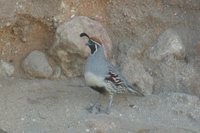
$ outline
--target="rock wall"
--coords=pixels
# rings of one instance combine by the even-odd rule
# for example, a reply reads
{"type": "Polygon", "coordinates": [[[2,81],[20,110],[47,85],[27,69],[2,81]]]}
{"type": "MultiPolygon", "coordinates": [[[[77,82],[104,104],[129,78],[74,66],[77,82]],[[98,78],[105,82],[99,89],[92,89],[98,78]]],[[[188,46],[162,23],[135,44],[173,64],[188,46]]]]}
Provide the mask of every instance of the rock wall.
{"type": "Polygon", "coordinates": [[[53,73],[43,77],[50,78],[56,71],[57,66],[62,67],[62,72],[58,72],[62,75],[74,77],[82,74],[84,63],[88,50],[81,46],[77,40],[77,35],[72,35],[72,30],[74,34],[84,30],[97,37],[105,44],[105,49],[109,59],[116,65],[120,67],[130,82],[135,83],[141,87],[147,94],[169,91],[183,92],[193,94],[200,95],[200,40],[199,36],[200,20],[200,4],[198,0],[170,0],[166,1],[162,0],[133,0],[104,0],[100,1],[96,0],[80,0],[76,1],[70,0],[42,0],[0,0],[0,59],[10,63],[15,67],[15,72],[11,76],[22,77],[26,77],[26,73],[21,66],[29,53],[34,50],[40,50],[40,52],[44,52],[49,62],[47,66],[51,65],[53,73]],[[68,26],[62,26],[73,21],[80,16],[87,16],[91,23],[97,23],[101,26],[85,24],[86,26],[79,28],[69,30],[73,27],[77,27],[74,22],[72,27],[68,26]],[[62,49],[61,54],[62,59],[58,55],[58,49],[62,49]],[[63,40],[67,42],[63,49],[63,40]],[[66,47],[72,42],[73,47],[66,47]],[[67,36],[59,36],[59,42],[57,36],[62,34],[67,36]],[[63,32],[57,32],[64,28],[63,32]],[[73,50],[77,52],[68,52],[73,50]]]}
{"type": "MultiPolygon", "coordinates": [[[[190,1],[185,0],[183,1],[176,0],[170,1],[156,0],[152,1],[148,0],[141,1],[137,0],[136,1],[124,0],[116,0],[110,2],[107,8],[108,17],[108,31],[112,41],[113,47],[117,47],[119,49],[114,49],[113,53],[113,57],[119,66],[125,58],[130,59],[125,63],[132,64],[130,60],[134,60],[137,59],[142,67],[138,67],[136,71],[128,71],[125,75],[136,75],[142,69],[146,70],[139,74],[144,76],[146,72],[153,78],[153,82],[151,85],[150,78],[146,84],[149,88],[153,88],[153,93],[159,93],[165,91],[174,91],[200,95],[200,83],[199,60],[199,28],[200,24],[199,23],[200,12],[199,1],[194,0],[190,1]]],[[[139,75],[137,80],[135,79],[142,88],[142,81],[139,75]]],[[[145,76],[145,79],[150,76],[145,76]]]]}

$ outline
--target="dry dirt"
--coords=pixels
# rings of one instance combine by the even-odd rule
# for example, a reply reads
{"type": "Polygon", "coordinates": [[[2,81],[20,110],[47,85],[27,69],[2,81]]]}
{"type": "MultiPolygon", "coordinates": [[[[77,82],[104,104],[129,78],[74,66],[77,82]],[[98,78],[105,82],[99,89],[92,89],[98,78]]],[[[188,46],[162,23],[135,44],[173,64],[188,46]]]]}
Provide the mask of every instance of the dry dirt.
{"type": "MultiPolygon", "coordinates": [[[[200,116],[198,111],[199,105],[199,98],[181,93],[154,95],[143,97],[135,97],[131,95],[123,96],[116,96],[114,100],[113,106],[109,115],[105,114],[92,114],[87,112],[85,108],[97,99],[98,94],[84,85],[84,80],[77,78],[78,79],[56,80],[29,80],[10,78],[12,79],[1,79],[0,87],[1,91],[0,96],[0,129],[6,133],[88,133],[155,133],[198,133],[200,130],[199,123],[200,125],[200,116]],[[190,104],[189,108],[186,107],[190,104]]],[[[105,102],[106,98],[104,96],[101,101],[105,102]]]]}

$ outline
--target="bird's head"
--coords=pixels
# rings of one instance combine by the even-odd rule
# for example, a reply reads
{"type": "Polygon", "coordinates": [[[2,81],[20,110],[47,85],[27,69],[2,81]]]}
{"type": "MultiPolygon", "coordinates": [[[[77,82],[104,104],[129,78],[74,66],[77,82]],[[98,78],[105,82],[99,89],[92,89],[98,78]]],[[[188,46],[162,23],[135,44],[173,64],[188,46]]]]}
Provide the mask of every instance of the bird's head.
{"type": "Polygon", "coordinates": [[[88,38],[88,42],[86,44],[90,49],[91,50],[91,54],[92,54],[96,53],[98,49],[102,46],[101,41],[94,37],[89,37],[86,33],[82,33],[81,32],[80,37],[84,37],[84,36],[88,38]]]}

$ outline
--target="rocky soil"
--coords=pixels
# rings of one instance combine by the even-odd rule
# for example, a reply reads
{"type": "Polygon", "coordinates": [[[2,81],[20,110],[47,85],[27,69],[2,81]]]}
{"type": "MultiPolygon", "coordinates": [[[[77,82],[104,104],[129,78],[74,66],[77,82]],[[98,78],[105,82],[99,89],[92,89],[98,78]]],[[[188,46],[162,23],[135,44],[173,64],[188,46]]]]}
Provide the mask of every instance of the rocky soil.
{"type": "Polygon", "coordinates": [[[106,133],[110,132],[151,133],[172,133],[170,132],[197,133],[200,131],[199,127],[200,123],[200,102],[199,102],[200,90],[200,4],[199,0],[117,0],[42,0],[0,0],[0,133],[44,133],[85,132],[106,133]],[[94,101],[98,94],[85,86],[83,78],[83,69],[89,50],[84,44],[86,40],[79,37],[80,32],[85,32],[91,36],[98,38],[103,44],[106,56],[113,64],[118,66],[130,82],[139,86],[146,96],[143,98],[134,97],[130,95],[126,96],[117,96],[110,115],[100,114],[89,114],[85,109],[88,105],[94,101]]]}

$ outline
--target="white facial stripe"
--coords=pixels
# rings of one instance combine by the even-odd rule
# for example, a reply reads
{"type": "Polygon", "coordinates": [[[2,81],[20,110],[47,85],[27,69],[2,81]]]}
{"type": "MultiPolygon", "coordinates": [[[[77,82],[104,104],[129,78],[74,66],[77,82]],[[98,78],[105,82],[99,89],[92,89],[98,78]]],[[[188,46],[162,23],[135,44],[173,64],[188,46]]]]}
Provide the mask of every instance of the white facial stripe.
{"type": "Polygon", "coordinates": [[[100,46],[101,46],[101,44],[93,40],[91,40],[91,41],[100,46]]]}
{"type": "Polygon", "coordinates": [[[95,51],[93,53],[94,55],[97,51],[97,45],[95,45],[95,51]]]}
{"type": "Polygon", "coordinates": [[[95,51],[91,54],[95,54],[97,51],[98,47],[99,47],[103,46],[99,43],[91,39],[90,41],[92,41],[92,43],[95,43],[91,45],[95,45],[95,51]]]}

